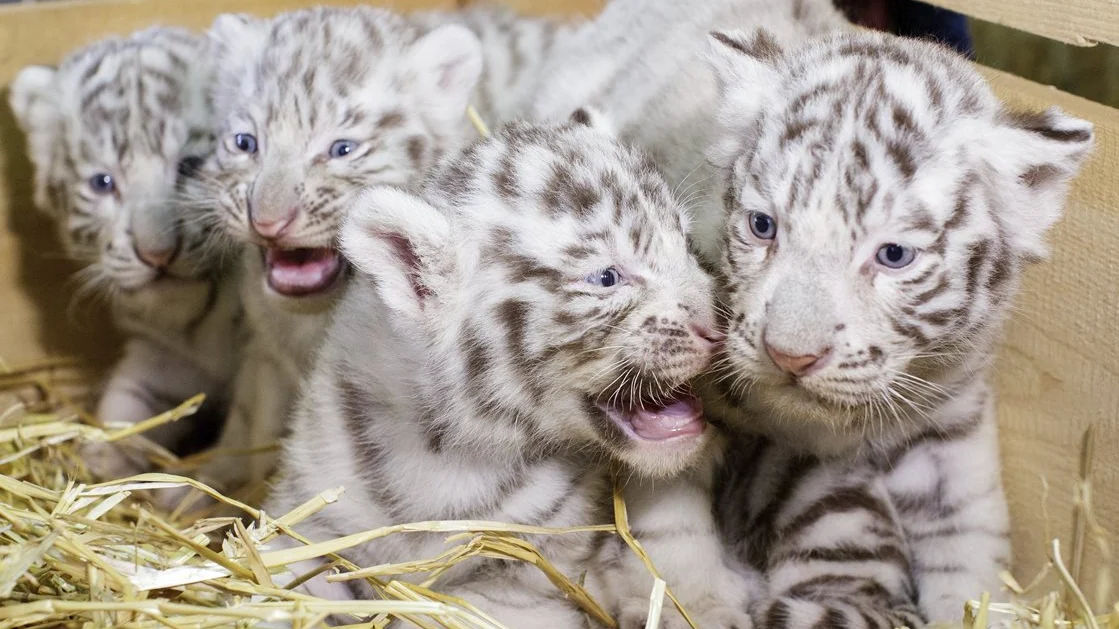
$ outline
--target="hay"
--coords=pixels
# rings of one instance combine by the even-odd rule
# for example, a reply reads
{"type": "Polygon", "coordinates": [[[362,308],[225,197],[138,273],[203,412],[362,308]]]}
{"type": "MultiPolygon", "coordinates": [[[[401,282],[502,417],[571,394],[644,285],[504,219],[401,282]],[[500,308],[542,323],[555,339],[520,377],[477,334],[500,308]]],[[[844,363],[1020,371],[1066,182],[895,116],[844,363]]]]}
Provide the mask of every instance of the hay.
{"type": "Polygon", "coordinates": [[[993,625],[1037,629],[1119,629],[1119,602],[1111,603],[1111,567],[1113,559],[1107,531],[1096,519],[1092,508],[1091,475],[1095,452],[1095,426],[1085,432],[1080,459],[1079,480],[1074,490],[1073,534],[1071,559],[1066,563],[1060,540],[1048,534],[1049,515],[1045,507],[1048,484],[1044,485],[1042,512],[1050,545],[1048,551],[1049,563],[1024,588],[1008,572],[1002,576],[1006,589],[1018,599],[1010,603],[991,603],[989,594],[967,603],[964,612],[964,626],[977,629],[993,625]],[[1100,558],[1100,569],[1094,580],[1096,585],[1094,604],[1090,604],[1086,594],[1081,587],[1084,555],[1089,543],[1095,546],[1100,558]],[[1042,586],[1055,576],[1060,590],[1041,592],[1042,586]],[[1098,614],[1095,610],[1109,608],[1108,612],[1098,614]]]}
{"type": "MultiPolygon", "coordinates": [[[[531,563],[593,620],[592,626],[617,627],[615,622],[572,576],[563,574],[521,535],[563,535],[593,531],[618,534],[647,566],[655,581],[650,597],[650,628],[658,627],[666,597],[696,627],[629,529],[625,504],[616,488],[614,525],[551,529],[482,521],[448,521],[401,524],[316,543],[303,539],[291,528],[339,499],[343,488],[325,492],[286,514],[275,517],[192,479],[172,474],[152,473],[96,484],[76,453],[82,443],[130,439],[166,469],[188,468],[192,464],[143,439],[142,432],[163,423],[182,420],[199,410],[201,395],[136,426],[100,426],[59,390],[78,382],[58,372],[73,363],[57,361],[47,364],[0,371],[0,403],[0,596],[0,629],[54,627],[166,627],[175,629],[288,624],[300,629],[323,626],[328,616],[351,617],[355,627],[382,627],[397,617],[425,629],[507,629],[468,601],[438,593],[440,576],[456,564],[482,557],[531,563]],[[339,556],[344,550],[373,539],[418,533],[446,533],[448,547],[441,555],[392,565],[357,566],[339,556]],[[379,600],[331,601],[294,591],[298,585],[325,571],[329,581],[363,580],[381,595],[379,600]],[[201,516],[191,511],[196,501],[188,497],[168,514],[151,503],[152,493],[189,487],[239,516],[201,516]],[[307,559],[325,559],[325,567],[299,575],[289,567],[307,559]],[[299,541],[295,547],[276,548],[280,535],[299,541]],[[398,580],[401,575],[419,576],[418,582],[398,580]]],[[[1024,588],[1006,574],[1007,587],[1020,602],[996,605],[987,594],[966,604],[962,626],[969,629],[997,625],[1035,629],[1119,629],[1119,603],[1106,614],[1092,615],[1088,595],[1078,586],[1084,550],[1091,542],[1109,564],[1111,555],[1104,530],[1092,516],[1089,478],[1093,439],[1088,434],[1081,472],[1072,559],[1066,564],[1059,540],[1052,541],[1050,568],[1024,588]],[[1048,574],[1060,579],[1062,591],[1034,594],[1048,574]]],[[[1109,596],[1110,578],[1099,575],[1094,610],[1109,596]]]]}
{"type": "Polygon", "coordinates": [[[466,115],[469,121],[479,135],[480,138],[485,139],[489,138],[491,134],[489,127],[476,109],[472,105],[468,105],[466,112],[466,115]]]}
{"type": "MultiPolygon", "coordinates": [[[[76,453],[80,444],[127,439],[142,446],[155,463],[166,468],[189,468],[193,464],[143,440],[142,433],[156,426],[188,417],[197,411],[203,399],[198,395],[172,410],[134,426],[101,426],[68,400],[57,399],[51,374],[58,365],[48,364],[0,373],[0,393],[24,388],[43,399],[15,401],[0,410],[0,546],[0,629],[19,627],[208,627],[289,622],[302,629],[322,625],[329,614],[371,619],[362,626],[378,627],[397,617],[421,627],[506,629],[467,601],[437,593],[438,578],[455,564],[481,557],[531,563],[600,626],[616,627],[616,621],[574,580],[557,569],[520,535],[561,535],[590,532],[613,533],[620,529],[636,548],[623,511],[614,525],[552,529],[482,521],[448,521],[401,524],[317,543],[302,538],[291,528],[337,500],[343,488],[326,492],[278,518],[194,480],[171,474],[152,473],[96,484],[76,453]],[[447,533],[448,549],[437,557],[384,566],[358,567],[337,554],[372,539],[419,532],[447,533]],[[331,581],[366,580],[383,600],[332,602],[297,592],[293,589],[318,573],[294,575],[288,566],[309,559],[326,559],[331,581]],[[190,511],[190,497],[168,514],[150,502],[151,493],[186,487],[206,495],[241,517],[199,517],[190,511]],[[302,543],[294,548],[275,549],[270,543],[283,534],[302,543]],[[393,577],[425,573],[420,583],[401,582],[393,577]],[[287,586],[276,585],[285,576],[287,586]]],[[[652,602],[658,613],[663,602],[657,595],[652,602]]]]}

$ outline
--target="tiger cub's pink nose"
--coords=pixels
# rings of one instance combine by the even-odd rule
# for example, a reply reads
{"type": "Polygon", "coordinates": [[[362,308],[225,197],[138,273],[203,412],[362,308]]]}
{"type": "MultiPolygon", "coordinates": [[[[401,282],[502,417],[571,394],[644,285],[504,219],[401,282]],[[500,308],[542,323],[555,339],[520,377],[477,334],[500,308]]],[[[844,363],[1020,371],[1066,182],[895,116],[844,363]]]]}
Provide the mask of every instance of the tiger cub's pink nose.
{"type": "Polygon", "coordinates": [[[777,349],[766,341],[765,348],[767,353],[779,369],[787,373],[797,376],[804,376],[823,368],[831,358],[832,348],[828,347],[815,354],[792,355],[777,349]]]}
{"type": "Polygon", "coordinates": [[[250,220],[252,228],[259,236],[269,240],[276,240],[283,236],[294,223],[299,210],[293,209],[286,216],[273,220],[267,220],[250,215],[250,220]]]}
{"type": "Polygon", "coordinates": [[[135,252],[137,256],[143,263],[152,268],[157,269],[163,269],[170,265],[178,250],[177,242],[176,245],[169,248],[153,249],[135,247],[135,252]]]}
{"type": "Polygon", "coordinates": [[[726,340],[726,335],[707,325],[694,323],[690,323],[690,328],[696,335],[713,345],[719,344],[726,340]]]}

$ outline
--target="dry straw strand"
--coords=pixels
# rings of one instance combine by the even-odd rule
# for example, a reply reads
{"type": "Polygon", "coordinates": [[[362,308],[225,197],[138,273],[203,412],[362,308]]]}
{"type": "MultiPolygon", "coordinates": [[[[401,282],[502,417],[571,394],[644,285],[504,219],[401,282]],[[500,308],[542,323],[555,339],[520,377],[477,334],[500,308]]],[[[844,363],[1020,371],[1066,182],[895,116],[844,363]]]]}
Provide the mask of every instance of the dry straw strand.
{"type": "Polygon", "coordinates": [[[480,114],[472,105],[468,105],[466,113],[469,120],[476,130],[481,138],[486,139],[490,137],[491,133],[489,128],[480,114]]]}

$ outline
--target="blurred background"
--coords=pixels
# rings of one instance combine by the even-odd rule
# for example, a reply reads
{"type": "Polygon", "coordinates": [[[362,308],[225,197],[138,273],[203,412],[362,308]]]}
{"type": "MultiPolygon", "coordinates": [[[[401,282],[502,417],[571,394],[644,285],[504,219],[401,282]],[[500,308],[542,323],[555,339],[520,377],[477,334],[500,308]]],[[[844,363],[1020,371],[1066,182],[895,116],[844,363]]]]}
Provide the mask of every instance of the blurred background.
{"type": "Polygon", "coordinates": [[[1065,45],[1040,37],[978,20],[969,20],[977,61],[987,66],[1006,71],[1113,107],[1119,107],[1119,48],[1103,44],[1088,48],[1065,45]]]}
{"type": "Polygon", "coordinates": [[[933,38],[948,44],[984,65],[1001,70],[1114,107],[1119,107],[1119,48],[1103,44],[1092,47],[1071,46],[1013,29],[967,17],[914,0],[833,0],[852,20],[862,25],[908,36],[933,38]]]}
{"type": "MultiPolygon", "coordinates": [[[[1119,107],[1119,48],[1102,44],[1088,48],[1066,45],[1002,26],[965,17],[912,0],[835,0],[854,20],[864,25],[910,36],[931,37],[949,44],[983,64],[1114,107],[1119,107]]],[[[0,5],[51,2],[62,0],[0,0],[0,5]]]]}

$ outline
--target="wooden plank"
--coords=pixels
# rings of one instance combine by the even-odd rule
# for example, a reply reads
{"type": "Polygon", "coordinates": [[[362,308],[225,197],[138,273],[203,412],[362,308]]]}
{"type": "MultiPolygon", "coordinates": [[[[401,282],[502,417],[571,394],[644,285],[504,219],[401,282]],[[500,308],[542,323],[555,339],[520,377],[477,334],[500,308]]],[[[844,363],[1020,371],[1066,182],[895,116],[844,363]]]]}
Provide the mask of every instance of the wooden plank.
{"type": "Polygon", "coordinates": [[[1100,42],[1119,46],[1119,1],[1115,0],[927,0],[932,4],[983,20],[1008,26],[1074,45],[1090,46],[1100,42]]]}
{"type": "MultiPolygon", "coordinates": [[[[1094,479],[1097,516],[1114,537],[1119,531],[1119,437],[1119,267],[1119,160],[1119,111],[986,68],[984,72],[1000,96],[1012,106],[1040,109],[1055,104],[1070,113],[1096,122],[1097,149],[1074,186],[1064,219],[1053,230],[1051,259],[1029,270],[999,357],[996,374],[1006,484],[1012,511],[1016,575],[1027,580],[1046,562],[1046,532],[1070,541],[1073,488],[1077,473],[1081,436],[1090,423],[1098,426],[1094,479]],[[1044,506],[1042,476],[1050,485],[1048,504],[1044,506]],[[1046,507],[1052,519],[1046,524],[1041,516],[1046,507]]],[[[1100,555],[1092,547],[1085,574],[1094,576],[1100,555]]],[[[1092,578],[1087,578],[1086,591],[1093,591],[1092,578]]]]}
{"type": "MultiPolygon", "coordinates": [[[[36,4],[13,5],[0,7],[0,83],[7,84],[22,67],[31,63],[53,63],[69,51],[112,34],[126,34],[138,29],[156,25],[181,26],[196,29],[204,29],[221,13],[241,12],[264,16],[269,16],[285,11],[316,5],[344,6],[367,4],[354,0],[131,0],[71,0],[36,4]]],[[[455,0],[392,0],[376,4],[407,10],[456,7],[455,0]]]]}
{"type": "Polygon", "coordinates": [[[977,60],[984,65],[1046,85],[1050,85],[1096,102],[1119,108],[1119,47],[1104,45],[1089,47],[1072,46],[1019,30],[975,19],[970,25],[977,60]]]}

